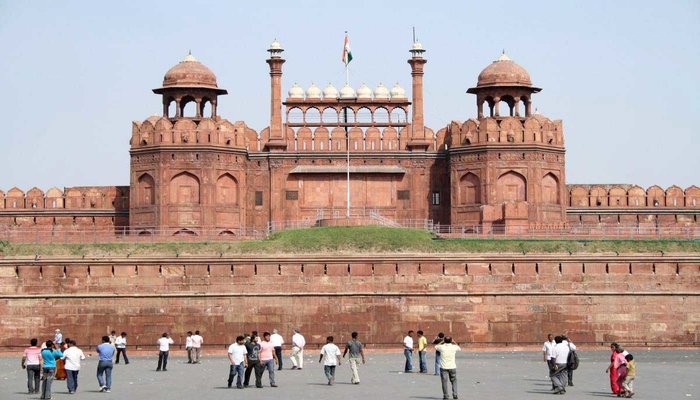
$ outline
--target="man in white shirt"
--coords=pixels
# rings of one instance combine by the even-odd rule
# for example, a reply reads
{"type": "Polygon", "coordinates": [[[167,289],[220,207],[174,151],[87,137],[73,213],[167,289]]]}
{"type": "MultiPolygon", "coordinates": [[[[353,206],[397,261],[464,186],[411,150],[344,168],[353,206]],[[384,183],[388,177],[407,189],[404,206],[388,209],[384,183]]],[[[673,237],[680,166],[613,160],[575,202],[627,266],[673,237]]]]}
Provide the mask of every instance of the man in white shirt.
{"type": "Polygon", "coordinates": [[[441,357],[440,366],[441,382],[443,394],[443,399],[449,399],[448,394],[448,387],[447,382],[450,381],[452,388],[452,395],[453,399],[458,399],[458,391],[456,369],[456,353],[462,349],[454,342],[451,336],[445,336],[443,344],[439,344],[435,346],[435,350],[440,352],[441,357]]]}
{"type": "Polygon", "coordinates": [[[556,344],[554,347],[552,352],[554,357],[555,369],[550,375],[553,383],[555,387],[554,392],[556,394],[562,394],[566,393],[565,387],[566,388],[568,380],[567,369],[567,365],[569,350],[568,344],[563,343],[563,339],[562,336],[556,336],[555,339],[556,344]]]}
{"type": "MultiPolygon", "coordinates": [[[[555,343],[553,334],[549,333],[547,336],[547,341],[544,342],[542,350],[543,352],[543,358],[547,366],[547,370],[548,376],[554,368],[554,362],[553,358],[552,351],[556,343],[555,343]]],[[[555,389],[554,383],[551,389],[555,389]]]]}
{"type": "Polygon", "coordinates": [[[414,342],[413,337],[414,331],[409,329],[407,336],[403,340],[404,347],[405,365],[405,373],[411,373],[413,368],[412,363],[412,357],[414,342]]]}
{"type": "Polygon", "coordinates": [[[284,344],[284,340],[282,336],[278,334],[277,329],[273,329],[273,332],[270,338],[270,342],[274,345],[274,350],[278,360],[279,360],[278,370],[282,370],[282,345],[284,344]]]}
{"type": "Polygon", "coordinates": [[[333,336],[328,336],[326,344],[322,347],[321,352],[319,359],[319,363],[323,361],[325,375],[328,380],[328,385],[333,385],[335,378],[335,372],[336,366],[340,366],[342,356],[339,348],[333,343],[334,339],[333,336]]]}
{"type": "Polygon", "coordinates": [[[185,342],[185,346],[188,358],[188,363],[192,365],[192,338],[193,332],[188,330],[187,335],[185,342]]]}
{"type": "Polygon", "coordinates": [[[303,351],[305,344],[305,337],[301,334],[299,329],[294,329],[294,334],[292,338],[292,345],[293,345],[291,357],[290,358],[293,364],[292,369],[303,369],[303,351]]]}
{"type": "Polygon", "coordinates": [[[192,363],[199,363],[199,359],[201,354],[201,349],[203,342],[203,338],[200,334],[200,330],[196,330],[193,336],[191,336],[192,346],[192,363]]]}
{"type": "MultiPolygon", "coordinates": [[[[562,343],[566,344],[569,348],[570,351],[576,351],[577,347],[576,349],[575,343],[574,345],[567,336],[563,336],[563,341],[562,343]]],[[[568,385],[569,386],[574,386],[573,381],[573,370],[571,369],[567,369],[568,385]]]]}
{"type": "Polygon", "coordinates": [[[67,376],[67,387],[70,395],[77,391],[78,383],[78,375],[81,365],[81,360],[85,360],[85,356],[82,350],[78,348],[75,341],[71,339],[67,339],[67,344],[69,347],[63,353],[64,364],[67,376]]]}
{"type": "Polygon", "coordinates": [[[163,371],[167,371],[167,363],[169,352],[169,346],[175,342],[171,339],[168,333],[163,333],[161,338],[158,339],[157,344],[159,347],[159,355],[157,369],[156,371],[161,371],[161,366],[163,371]]]}
{"type": "Polygon", "coordinates": [[[120,360],[120,354],[122,354],[126,365],[130,363],[129,362],[126,351],[127,341],[127,333],[122,331],[120,335],[115,339],[116,355],[116,364],[119,364],[120,360]]]}
{"type": "Polygon", "coordinates": [[[228,388],[231,388],[234,376],[237,376],[237,383],[236,387],[239,389],[243,389],[243,385],[242,383],[244,372],[247,367],[247,356],[248,352],[244,343],[246,338],[243,336],[238,336],[235,343],[229,346],[228,351],[228,357],[231,364],[228,379],[228,388]]]}

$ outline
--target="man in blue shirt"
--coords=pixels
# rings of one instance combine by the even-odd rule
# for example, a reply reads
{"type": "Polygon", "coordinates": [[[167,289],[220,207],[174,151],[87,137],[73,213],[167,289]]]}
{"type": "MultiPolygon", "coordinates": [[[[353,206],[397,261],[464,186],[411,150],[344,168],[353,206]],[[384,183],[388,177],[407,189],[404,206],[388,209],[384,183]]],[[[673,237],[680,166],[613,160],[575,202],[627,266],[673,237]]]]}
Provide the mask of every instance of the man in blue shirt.
{"type": "Polygon", "coordinates": [[[97,368],[97,378],[100,388],[100,392],[111,392],[111,376],[113,365],[112,361],[116,350],[114,346],[110,342],[109,336],[102,336],[102,343],[95,348],[99,356],[99,360],[97,368]],[[104,381],[103,378],[103,373],[104,375],[104,381]]]}
{"type": "Polygon", "coordinates": [[[40,399],[51,399],[51,387],[56,371],[56,360],[63,357],[63,353],[54,345],[53,341],[49,340],[46,343],[46,348],[41,351],[41,355],[43,360],[43,371],[41,393],[40,399]]]}

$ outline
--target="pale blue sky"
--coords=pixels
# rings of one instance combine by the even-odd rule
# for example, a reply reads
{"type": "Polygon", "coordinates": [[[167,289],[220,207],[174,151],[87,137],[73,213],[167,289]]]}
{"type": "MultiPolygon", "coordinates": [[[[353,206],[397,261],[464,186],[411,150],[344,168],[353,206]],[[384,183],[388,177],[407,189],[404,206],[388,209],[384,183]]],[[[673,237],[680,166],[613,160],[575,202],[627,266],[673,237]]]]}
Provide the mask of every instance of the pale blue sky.
{"type": "Polygon", "coordinates": [[[352,86],[401,83],[410,92],[409,52],[412,25],[426,49],[425,98],[426,123],[436,131],[454,119],[465,120],[476,115],[475,99],[464,91],[475,84],[478,73],[505,49],[511,58],[530,71],[534,84],[544,89],[532,99],[535,107],[551,119],[563,119],[567,152],[567,183],[630,183],[662,186],[699,184],[700,149],[697,137],[700,132],[700,10],[699,1],[417,1],[317,1],[214,2],[169,0],[118,2],[74,1],[0,1],[0,116],[3,122],[0,145],[0,189],[63,186],[129,184],[129,142],[132,120],[142,120],[162,109],[160,98],[150,91],[161,84],[163,74],[189,51],[217,74],[219,84],[231,93],[219,100],[219,114],[230,120],[244,120],[256,131],[267,126],[269,115],[269,80],[266,49],[276,36],[286,49],[283,82],[284,93],[295,81],[306,88],[312,81],[322,86],[331,80],[338,88],[345,79],[341,56],[343,32],[349,29],[354,57],[351,75],[352,86]]]}

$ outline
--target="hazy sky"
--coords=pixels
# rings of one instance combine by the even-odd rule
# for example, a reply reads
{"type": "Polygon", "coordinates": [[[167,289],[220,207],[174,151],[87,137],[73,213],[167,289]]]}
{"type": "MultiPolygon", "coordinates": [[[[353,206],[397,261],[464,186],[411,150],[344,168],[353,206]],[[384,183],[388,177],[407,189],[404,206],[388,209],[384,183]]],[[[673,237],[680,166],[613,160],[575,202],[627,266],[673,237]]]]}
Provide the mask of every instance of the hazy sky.
{"type": "Polygon", "coordinates": [[[424,80],[426,124],[436,131],[454,119],[465,120],[476,115],[475,98],[464,91],[475,84],[479,72],[505,49],[510,57],[529,71],[534,84],[544,89],[533,97],[533,105],[549,118],[563,119],[567,156],[567,183],[625,183],[687,186],[700,183],[700,129],[700,2],[696,1],[366,1],[267,1],[263,2],[147,1],[113,2],[80,1],[0,1],[0,116],[3,120],[0,145],[0,189],[84,185],[128,185],[130,123],[162,111],[161,99],[150,90],[160,86],[164,73],[190,51],[217,74],[219,86],[228,89],[230,95],[219,98],[219,114],[232,121],[242,120],[259,132],[269,122],[269,80],[266,48],[277,37],[285,47],[283,93],[296,81],[305,88],[312,82],[322,87],[330,81],[340,88],[345,78],[340,58],[344,31],[349,30],[354,58],[351,64],[351,85],[401,82],[410,97],[410,68],[408,64],[412,25],[428,53],[424,80]]]}

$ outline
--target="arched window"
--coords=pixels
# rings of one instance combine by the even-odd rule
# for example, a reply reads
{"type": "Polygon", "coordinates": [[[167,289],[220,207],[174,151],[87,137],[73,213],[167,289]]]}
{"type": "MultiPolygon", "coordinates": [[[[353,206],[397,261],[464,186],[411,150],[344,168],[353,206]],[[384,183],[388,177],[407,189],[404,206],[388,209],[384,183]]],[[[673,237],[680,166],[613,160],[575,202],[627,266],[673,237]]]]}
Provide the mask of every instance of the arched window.
{"type": "Polygon", "coordinates": [[[308,109],[305,114],[305,122],[308,123],[317,124],[321,122],[321,115],[320,111],[316,108],[312,107],[313,108],[308,109]]]}
{"type": "Polygon", "coordinates": [[[181,117],[196,117],[196,113],[197,113],[195,100],[192,96],[187,96],[182,99],[180,104],[181,110],[181,117]]]}
{"type": "Polygon", "coordinates": [[[392,124],[393,123],[403,124],[407,123],[407,114],[405,110],[401,108],[394,108],[391,112],[390,116],[392,124]]]}
{"type": "Polygon", "coordinates": [[[303,123],[303,113],[301,109],[297,108],[293,108],[289,110],[288,109],[287,118],[287,122],[290,123],[296,123],[298,124],[303,123]]]}
{"type": "Polygon", "coordinates": [[[353,109],[349,107],[344,107],[341,111],[340,115],[339,116],[339,121],[342,123],[354,124],[356,120],[355,119],[355,113],[353,109]]]}
{"type": "Polygon", "coordinates": [[[338,113],[334,108],[328,107],[323,110],[322,117],[322,121],[324,125],[329,126],[336,126],[338,125],[339,117],[338,113]]]}
{"type": "Polygon", "coordinates": [[[170,203],[178,205],[186,205],[199,204],[200,200],[199,179],[194,175],[188,172],[183,172],[173,177],[170,183],[170,203]]]}
{"type": "Polygon", "coordinates": [[[498,179],[496,185],[496,192],[497,203],[508,202],[516,202],[527,201],[527,187],[526,180],[524,176],[514,171],[510,171],[501,175],[498,179]]]}
{"type": "Polygon", "coordinates": [[[170,98],[169,100],[168,98],[167,109],[167,113],[166,117],[171,118],[175,118],[176,114],[176,103],[174,99],[170,98]]]}
{"type": "Polygon", "coordinates": [[[368,108],[364,107],[360,109],[359,109],[357,113],[356,118],[357,123],[362,123],[366,124],[372,122],[372,114],[371,112],[368,108]]]}
{"type": "Polygon", "coordinates": [[[236,179],[230,174],[227,173],[218,178],[216,188],[216,200],[218,205],[225,205],[229,206],[234,205],[238,205],[238,183],[236,179]]]}
{"type": "Polygon", "coordinates": [[[145,173],[138,178],[137,199],[137,204],[142,206],[146,206],[155,204],[155,183],[153,178],[149,174],[145,173]]]}
{"type": "Polygon", "coordinates": [[[201,106],[201,110],[200,115],[204,118],[213,118],[212,105],[211,101],[207,98],[206,98],[202,100],[201,106]]]}
{"type": "Polygon", "coordinates": [[[558,179],[553,173],[548,173],[543,177],[542,182],[542,198],[544,204],[560,204],[559,193],[559,186],[558,179]]]}
{"type": "Polygon", "coordinates": [[[380,107],[374,111],[374,122],[378,124],[388,124],[390,121],[389,113],[387,109],[382,107],[380,107]]]}
{"type": "Polygon", "coordinates": [[[481,203],[480,190],[480,182],[478,177],[474,173],[469,172],[461,177],[459,185],[459,199],[461,205],[479,204],[481,203]]]}

